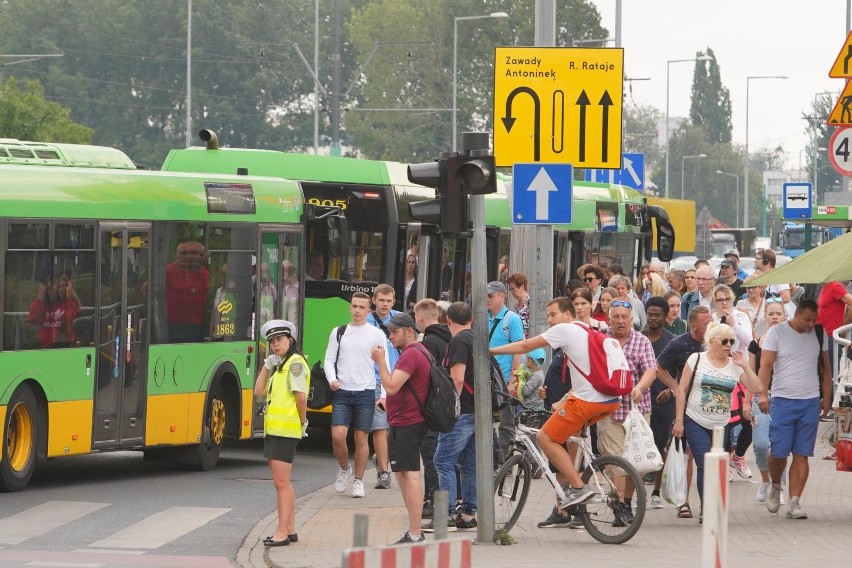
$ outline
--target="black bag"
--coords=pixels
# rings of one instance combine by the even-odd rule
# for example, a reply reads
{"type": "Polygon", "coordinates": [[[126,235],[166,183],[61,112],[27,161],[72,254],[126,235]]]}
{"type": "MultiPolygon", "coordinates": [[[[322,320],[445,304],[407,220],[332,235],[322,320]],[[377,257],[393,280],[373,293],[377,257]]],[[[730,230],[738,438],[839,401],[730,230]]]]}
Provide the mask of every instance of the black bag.
{"type": "Polygon", "coordinates": [[[501,367],[494,357],[490,356],[489,364],[490,368],[492,412],[496,412],[500,411],[509,405],[509,394],[507,384],[503,375],[501,367]]]}
{"type": "Polygon", "coordinates": [[[453,382],[446,370],[438,364],[426,348],[415,342],[416,347],[425,355],[430,363],[430,387],[425,402],[421,402],[410,381],[406,381],[405,385],[409,388],[429,429],[436,432],[445,433],[452,431],[460,413],[460,402],[453,382]]]}
{"type": "MultiPolygon", "coordinates": [[[[329,385],[326,374],[318,360],[312,367],[310,371],[310,385],[307,397],[307,407],[313,410],[320,410],[329,406],[332,402],[334,394],[329,385]]],[[[346,329],[346,325],[342,325],[337,328],[337,340],[338,344],[337,355],[339,357],[341,339],[346,329]]],[[[337,358],[335,360],[335,372],[337,369],[337,358]]]]}
{"type": "MultiPolygon", "coordinates": [[[[502,411],[509,403],[509,392],[500,365],[492,355],[489,359],[491,390],[491,409],[492,413],[502,411]]],[[[472,397],[474,391],[467,382],[464,382],[463,387],[472,397]]]]}

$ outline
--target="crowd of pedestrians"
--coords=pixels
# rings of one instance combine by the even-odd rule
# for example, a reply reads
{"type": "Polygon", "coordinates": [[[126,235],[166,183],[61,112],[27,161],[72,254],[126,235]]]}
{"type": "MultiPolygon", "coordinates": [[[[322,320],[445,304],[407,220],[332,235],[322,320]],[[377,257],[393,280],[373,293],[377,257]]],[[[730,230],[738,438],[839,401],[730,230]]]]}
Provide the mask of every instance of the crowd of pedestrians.
{"type": "MultiPolygon", "coordinates": [[[[582,265],[573,289],[541,306],[531,305],[528,277],[518,272],[486,284],[487,314],[474,314],[467,302],[448,303],[425,299],[413,304],[412,315],[394,311],[394,287],[381,283],[371,296],[355,292],[350,303],[351,320],[341,335],[336,328],[330,335],[323,369],[334,395],[332,406],[332,443],[339,464],[334,488],[360,498],[366,495],[363,477],[368,459],[368,437],[372,434],[377,470],[376,489],[388,489],[394,472],[408,513],[408,527],[399,543],[418,542],[445,522],[449,531],[475,529],[477,520],[472,321],[477,317],[486,318],[489,347],[511,392],[530,406],[554,411],[536,439],[558,480],[568,487],[565,501],[555,503],[550,516],[537,524],[541,528],[582,526],[564,510],[592,496],[576,470],[566,440],[586,425],[593,425],[593,437],[598,453],[622,455],[625,436],[624,421],[631,408],[638,409],[651,428],[656,446],[664,457],[673,438],[683,438],[689,457],[688,480],[696,476],[700,522],[705,453],[709,450],[714,426],[725,426],[725,446],[730,452],[730,476],[753,477],[746,453],[752,445],[760,480],[755,499],[776,514],[784,504],[787,519],[807,519],[802,500],[820,418],[829,414],[831,400],[830,333],[852,319],[852,296],[843,283],[829,283],[809,296],[794,285],[750,286],[756,277],[775,269],[775,253],[769,249],[758,251],[755,274],[743,273],[736,250],[729,251],[716,271],[706,260],[687,270],[667,269],[660,263],[650,263],[632,280],[619,265],[582,265]],[[590,361],[587,335],[595,330],[617,339],[633,377],[633,390],[620,398],[598,392],[589,379],[590,361]],[[422,414],[433,360],[446,368],[459,397],[460,414],[452,431],[439,434],[428,430],[422,414]],[[549,329],[538,336],[530,336],[530,312],[544,311],[549,329]],[[433,495],[438,488],[449,493],[449,511],[434,511],[433,495]],[[354,465],[349,465],[348,430],[354,430],[354,465]],[[549,362],[544,348],[553,349],[549,362]]],[[[509,406],[494,415],[497,463],[505,459],[515,437],[515,408],[509,406]]],[[[279,500],[281,522],[268,547],[295,536],[289,497],[279,500]]],[[[623,480],[616,512],[618,522],[631,523],[633,487],[623,480]]],[[[258,381],[257,395],[274,393],[266,382],[281,366],[281,358],[269,362],[258,381]]],[[[668,508],[661,496],[661,471],[646,478],[653,485],[649,508],[668,508]]],[[[298,407],[287,416],[303,419],[303,385],[297,381],[287,400],[298,407]]],[[[287,352],[295,344],[296,330],[286,321],[288,332],[274,352],[287,352]]],[[[679,518],[693,518],[689,495],[673,512],[679,518]]],[[[293,462],[291,452],[270,453],[270,464],[281,455],[293,462]]],[[[303,361],[288,368],[302,371],[303,361]]]]}

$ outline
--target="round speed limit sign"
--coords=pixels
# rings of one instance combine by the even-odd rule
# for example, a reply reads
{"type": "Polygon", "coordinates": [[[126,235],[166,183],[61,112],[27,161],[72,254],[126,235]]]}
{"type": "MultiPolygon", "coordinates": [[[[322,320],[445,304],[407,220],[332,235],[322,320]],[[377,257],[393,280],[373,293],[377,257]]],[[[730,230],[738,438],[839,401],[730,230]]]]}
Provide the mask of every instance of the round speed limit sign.
{"type": "Polygon", "coordinates": [[[832,135],[829,144],[828,152],[831,163],[837,172],[845,176],[852,176],[852,127],[838,127],[832,135]]]}

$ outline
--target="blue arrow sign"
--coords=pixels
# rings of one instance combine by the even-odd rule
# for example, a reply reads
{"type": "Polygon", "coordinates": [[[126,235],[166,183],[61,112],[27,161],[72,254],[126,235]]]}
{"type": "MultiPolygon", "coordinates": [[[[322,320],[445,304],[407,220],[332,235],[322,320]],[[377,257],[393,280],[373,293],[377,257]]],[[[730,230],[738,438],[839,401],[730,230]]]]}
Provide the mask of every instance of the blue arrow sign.
{"type": "Polygon", "coordinates": [[[622,170],[604,169],[586,169],[585,174],[585,181],[623,185],[641,191],[644,187],[645,170],[644,165],[644,154],[640,153],[622,154],[622,170]]]}
{"type": "Polygon", "coordinates": [[[532,163],[528,164],[514,164],[513,172],[512,223],[517,224],[571,224],[572,217],[573,166],[569,164],[553,164],[532,163]]]}
{"type": "Polygon", "coordinates": [[[782,197],[782,207],[783,219],[788,220],[807,220],[812,218],[812,184],[809,182],[789,182],[783,184],[782,197]]]}

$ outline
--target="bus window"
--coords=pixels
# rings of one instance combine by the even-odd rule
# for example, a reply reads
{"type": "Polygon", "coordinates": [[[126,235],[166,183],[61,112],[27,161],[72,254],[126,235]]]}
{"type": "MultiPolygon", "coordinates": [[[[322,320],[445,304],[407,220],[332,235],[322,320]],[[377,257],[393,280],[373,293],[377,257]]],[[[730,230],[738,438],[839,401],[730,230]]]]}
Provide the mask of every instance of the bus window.
{"type": "Polygon", "coordinates": [[[3,321],[3,350],[47,349],[90,345],[93,340],[91,326],[86,329],[85,322],[92,317],[94,300],[94,260],[93,225],[10,223],[7,230],[9,249],[6,254],[5,274],[6,278],[3,321]],[[70,233],[78,236],[73,241],[66,238],[70,233]]]}
{"type": "Polygon", "coordinates": [[[213,298],[207,305],[207,320],[210,324],[208,337],[213,341],[231,341],[244,340],[251,337],[252,306],[255,301],[268,320],[279,316],[278,293],[278,271],[271,269],[276,266],[263,258],[253,261],[257,235],[256,228],[242,226],[236,227],[207,225],[207,244],[210,274],[215,275],[209,286],[213,298]],[[253,287],[256,279],[258,286],[255,299],[253,287]]]}

